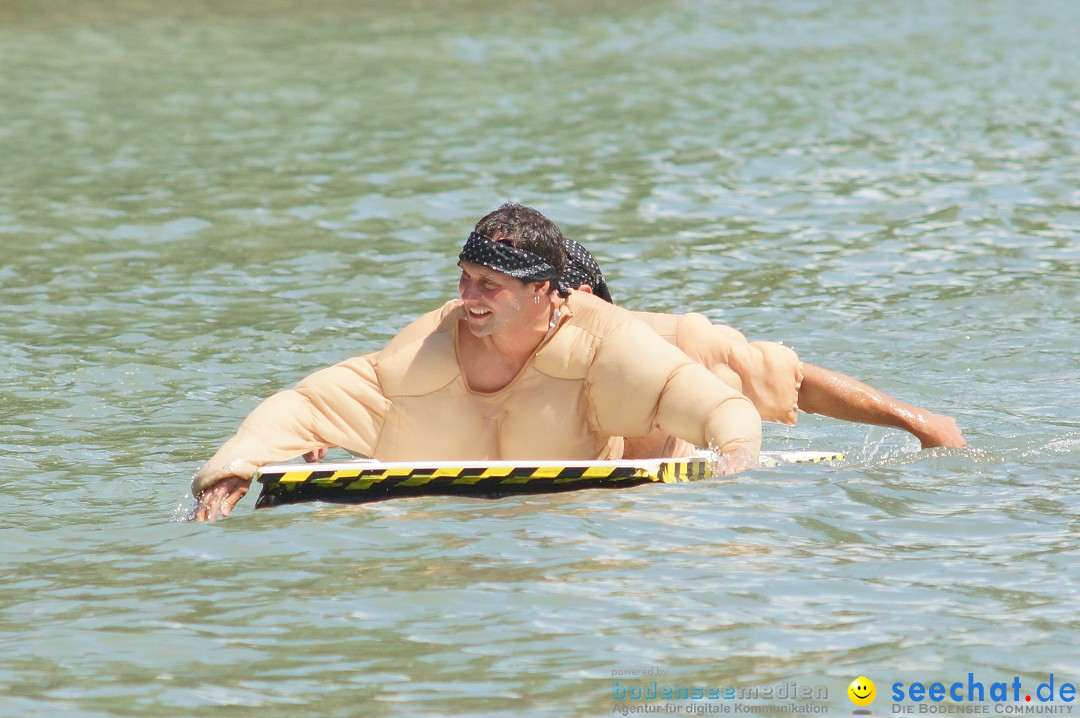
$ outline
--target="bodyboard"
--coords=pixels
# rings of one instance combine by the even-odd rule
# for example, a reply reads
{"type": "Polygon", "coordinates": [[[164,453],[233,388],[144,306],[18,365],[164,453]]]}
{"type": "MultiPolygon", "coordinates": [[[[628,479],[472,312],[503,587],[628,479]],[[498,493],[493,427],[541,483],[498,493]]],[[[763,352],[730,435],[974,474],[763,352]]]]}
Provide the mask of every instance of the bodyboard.
{"type": "MultiPolygon", "coordinates": [[[[685,458],[597,461],[485,461],[419,462],[381,462],[364,459],[344,462],[271,464],[261,467],[254,478],[263,485],[255,508],[313,501],[340,503],[363,503],[410,496],[462,496],[482,498],[499,498],[511,495],[553,493],[594,488],[612,489],[632,487],[648,483],[674,483],[706,478],[713,475],[711,458],[704,454],[685,458]]],[[[836,452],[781,451],[761,453],[761,466],[842,461],[845,455],[836,452]]]]}

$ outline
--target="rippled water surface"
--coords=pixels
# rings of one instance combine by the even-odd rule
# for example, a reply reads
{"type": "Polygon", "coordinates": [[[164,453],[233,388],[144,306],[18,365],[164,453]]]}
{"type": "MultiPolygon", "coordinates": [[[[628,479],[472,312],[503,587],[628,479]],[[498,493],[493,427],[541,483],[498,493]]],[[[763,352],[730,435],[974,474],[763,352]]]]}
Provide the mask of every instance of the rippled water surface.
{"type": "Polygon", "coordinates": [[[3,460],[0,536],[0,713],[7,715],[474,715],[601,716],[613,710],[612,672],[660,666],[672,685],[827,687],[831,712],[850,713],[846,685],[861,674],[878,682],[877,713],[888,714],[890,683],[964,679],[1080,682],[1079,653],[1080,231],[1080,5],[1070,2],[647,2],[181,3],[0,1],[0,444],[3,460]],[[838,449],[850,456],[844,465],[769,469],[694,484],[484,501],[424,497],[353,508],[315,504],[254,512],[249,497],[231,519],[211,526],[181,522],[190,475],[261,398],[338,359],[377,348],[413,317],[453,295],[456,250],[476,219],[508,198],[539,207],[601,258],[618,302],[637,308],[702,311],[757,338],[783,340],[809,361],[846,372],[899,397],[957,417],[971,447],[923,451],[903,433],[804,415],[796,427],[766,426],[766,447],[838,449]]]}

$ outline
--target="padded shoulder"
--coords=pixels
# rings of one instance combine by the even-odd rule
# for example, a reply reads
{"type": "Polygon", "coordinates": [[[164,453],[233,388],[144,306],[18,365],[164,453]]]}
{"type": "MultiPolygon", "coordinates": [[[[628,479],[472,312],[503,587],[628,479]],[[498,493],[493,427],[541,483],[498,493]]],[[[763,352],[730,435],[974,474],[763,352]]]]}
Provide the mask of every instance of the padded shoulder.
{"type": "Polygon", "coordinates": [[[636,311],[632,313],[634,317],[646,324],[662,337],[670,343],[677,344],[677,340],[681,315],[651,312],[642,312],[636,311]]]}
{"type": "Polygon", "coordinates": [[[677,320],[677,332],[674,343],[689,356],[697,362],[704,364],[710,367],[721,360],[716,354],[717,348],[714,343],[725,330],[745,342],[741,335],[736,331],[726,327],[717,332],[717,325],[713,325],[707,317],[698,313],[688,313],[680,315],[674,315],[677,320]]]}
{"type": "Polygon", "coordinates": [[[601,341],[617,327],[634,321],[634,313],[627,311],[587,293],[572,291],[563,309],[563,317],[556,332],[536,354],[534,362],[535,369],[548,376],[560,379],[582,380],[586,377],[594,361],[601,341]]]}
{"type": "Polygon", "coordinates": [[[426,336],[439,329],[446,317],[456,312],[460,306],[460,300],[449,300],[439,308],[424,314],[413,321],[392,338],[383,350],[383,352],[396,350],[426,336]]]}
{"type": "Polygon", "coordinates": [[[388,398],[398,396],[422,396],[438,390],[455,380],[461,373],[456,354],[456,326],[461,317],[460,305],[455,302],[449,302],[441,308],[419,318],[398,335],[381,351],[375,355],[373,363],[384,393],[388,398]]]}

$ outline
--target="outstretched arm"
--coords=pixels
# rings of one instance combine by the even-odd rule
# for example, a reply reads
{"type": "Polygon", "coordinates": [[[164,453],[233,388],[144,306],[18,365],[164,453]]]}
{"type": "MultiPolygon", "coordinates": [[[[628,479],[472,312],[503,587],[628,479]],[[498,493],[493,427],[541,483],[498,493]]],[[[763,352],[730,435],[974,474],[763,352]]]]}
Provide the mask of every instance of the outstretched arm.
{"type": "Polygon", "coordinates": [[[352,358],[307,377],[294,389],[281,392],[264,401],[250,413],[238,430],[197,473],[192,484],[192,492],[199,501],[192,518],[199,521],[228,516],[236,504],[247,492],[253,475],[259,466],[274,461],[282,461],[306,454],[315,457],[325,453],[325,446],[338,446],[370,456],[380,433],[388,402],[383,395],[370,356],[352,358]]]}
{"type": "Polygon", "coordinates": [[[844,420],[902,429],[916,436],[924,448],[939,447],[965,447],[966,442],[954,419],[949,416],[934,414],[924,409],[904,403],[850,377],[812,364],[803,363],[803,379],[798,395],[798,406],[803,411],[844,420]]]}

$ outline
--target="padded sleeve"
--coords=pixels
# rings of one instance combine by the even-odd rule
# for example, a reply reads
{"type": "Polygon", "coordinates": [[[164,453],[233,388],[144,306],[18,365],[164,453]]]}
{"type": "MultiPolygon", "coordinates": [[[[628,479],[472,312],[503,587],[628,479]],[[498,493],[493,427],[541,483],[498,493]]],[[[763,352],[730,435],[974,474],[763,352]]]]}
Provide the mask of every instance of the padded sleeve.
{"type": "Polygon", "coordinates": [[[191,490],[195,496],[220,479],[232,476],[250,479],[260,465],[291,459],[315,448],[337,446],[358,454],[371,456],[377,443],[389,405],[381,390],[372,362],[374,355],[351,359],[310,375],[295,388],[278,393],[265,400],[248,415],[235,434],[197,471],[191,490]]]}
{"type": "Polygon", "coordinates": [[[683,351],[750,399],[758,410],[763,420],[793,425],[797,422],[798,396],[803,377],[802,364],[795,352],[786,346],[772,342],[750,342],[738,331],[730,327],[711,324],[707,318],[699,314],[688,314],[680,317],[676,343],[683,351]]]}
{"type": "Polygon", "coordinates": [[[760,448],[761,427],[759,414],[749,400],[636,319],[630,320],[610,330],[600,343],[588,375],[589,392],[598,425],[612,435],[634,437],[646,435],[656,427],[671,435],[699,446],[725,451],[745,446],[756,456],[760,448]]]}

